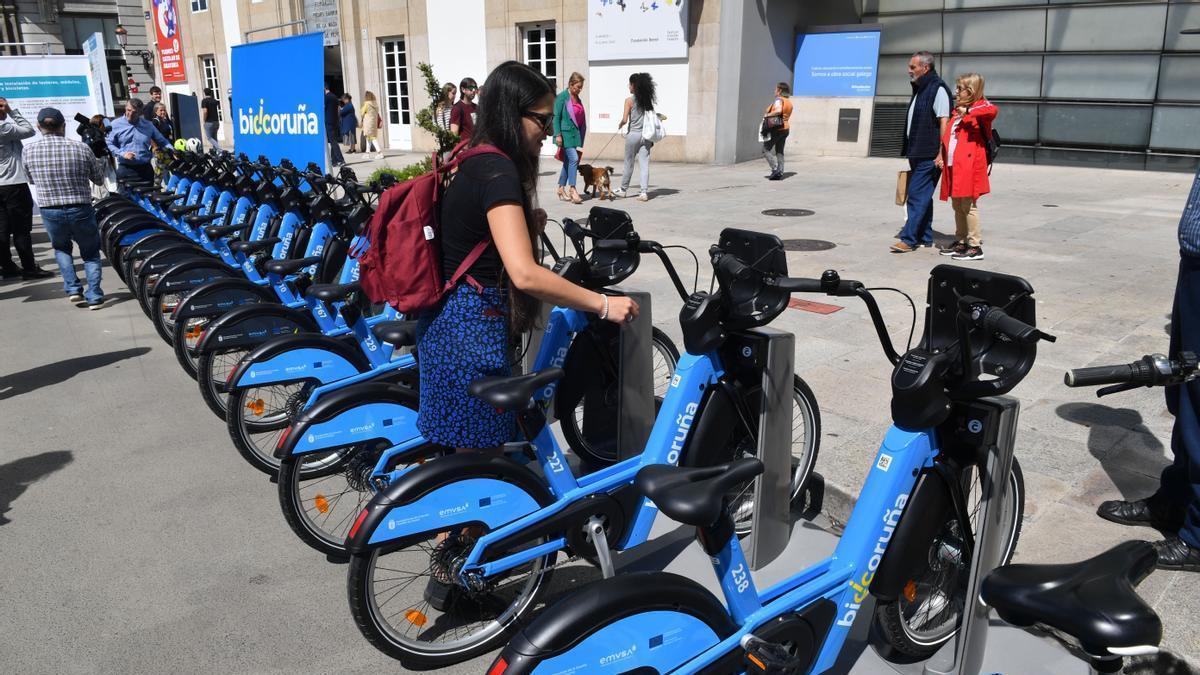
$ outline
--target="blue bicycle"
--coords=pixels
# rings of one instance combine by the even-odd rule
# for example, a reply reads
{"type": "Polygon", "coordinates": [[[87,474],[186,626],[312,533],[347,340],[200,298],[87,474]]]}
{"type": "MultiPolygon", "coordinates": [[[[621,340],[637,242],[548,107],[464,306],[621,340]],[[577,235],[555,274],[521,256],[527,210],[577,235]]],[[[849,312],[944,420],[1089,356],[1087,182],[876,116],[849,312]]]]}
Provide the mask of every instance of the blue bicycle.
{"type": "MultiPolygon", "coordinates": [[[[597,565],[605,576],[613,575],[612,551],[631,550],[647,541],[659,510],[635,490],[634,480],[640,468],[653,464],[710,466],[755,452],[759,418],[748,392],[761,385],[763,374],[758,358],[765,346],[751,336],[722,345],[725,333],[764,324],[786,308],[790,294],[782,290],[743,299],[738,313],[719,313],[720,306],[703,294],[688,296],[674,273],[677,289],[687,302],[681,316],[689,350],[681,357],[642,454],[581,476],[570,465],[534,397],[564,374],[558,367],[516,377],[484,378],[472,384],[472,394],[496,408],[518,412],[519,427],[530,443],[509,454],[459,453],[398,470],[354,520],[345,545],[351,555],[348,585],[350,606],[360,630],[372,644],[411,667],[438,667],[470,658],[502,644],[532,611],[560,552],[597,565]],[[540,467],[540,476],[517,459],[522,456],[540,467]],[[702,321],[685,320],[696,313],[702,321]]],[[[754,496],[752,482],[730,485],[726,497],[749,520],[754,496]]],[[[641,251],[642,241],[597,243],[599,249],[632,247],[641,251]]],[[[808,473],[816,452],[799,459],[798,470],[808,473]]],[[[671,262],[647,241],[645,250],[671,262]]],[[[786,265],[781,247],[770,259],[786,265]]]]}
{"type": "MultiPolygon", "coordinates": [[[[734,529],[726,494],[731,487],[753,479],[763,468],[754,457],[712,467],[645,466],[639,470],[632,493],[649,499],[670,519],[692,526],[719,579],[724,602],[690,578],[664,572],[637,573],[605,579],[556,604],[513,638],[489,671],[490,675],[525,673],[622,672],[732,673],[746,671],[746,652],[762,643],[778,645],[786,659],[784,673],[823,672],[833,666],[869,592],[882,602],[899,597],[922,598],[923,611],[946,623],[962,610],[960,575],[975,548],[965,471],[978,465],[999,432],[997,396],[1011,390],[1033,367],[1037,341],[1054,339],[1034,328],[1032,289],[1022,278],[943,264],[931,271],[924,339],[898,359],[892,378],[894,425],[888,431],[834,555],[764,590],[757,589],[734,529]],[[938,570],[942,578],[935,587],[912,582],[924,570],[938,570]]],[[[828,272],[821,280],[787,278],[785,268],[763,264],[764,252],[782,249],[774,236],[726,230],[712,255],[720,290],[694,297],[683,318],[688,351],[715,349],[726,336],[713,329],[719,316],[739,311],[740,302],[794,292],[817,292],[870,298],[863,286],[828,272]]],[[[1007,531],[1006,561],[1016,537],[1019,514],[1005,513],[997,520],[1007,531]]],[[[886,353],[894,354],[877,312],[869,305],[886,353]]],[[[1009,495],[1018,504],[1023,494],[1009,495]]]]}

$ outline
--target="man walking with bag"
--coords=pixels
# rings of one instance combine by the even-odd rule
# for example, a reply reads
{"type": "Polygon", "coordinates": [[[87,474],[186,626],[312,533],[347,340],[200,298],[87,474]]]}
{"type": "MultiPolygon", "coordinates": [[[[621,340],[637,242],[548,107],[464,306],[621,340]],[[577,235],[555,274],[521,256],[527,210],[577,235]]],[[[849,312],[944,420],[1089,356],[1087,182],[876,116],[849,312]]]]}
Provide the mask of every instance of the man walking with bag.
{"type": "Polygon", "coordinates": [[[908,68],[913,93],[908,109],[906,130],[902,154],[909,159],[910,173],[907,195],[907,219],[898,242],[890,247],[893,253],[905,253],[914,251],[921,246],[932,246],[933,195],[942,171],[935,163],[949,122],[951,97],[949,87],[938,75],[933,65],[933,55],[922,50],[911,57],[908,68]]]}
{"type": "Polygon", "coordinates": [[[43,138],[25,149],[25,161],[30,180],[37,187],[37,200],[46,230],[50,238],[64,283],[64,289],[73,303],[86,299],[89,309],[96,310],[103,306],[104,296],[101,286],[100,234],[91,200],[90,184],[103,184],[103,170],[101,162],[85,144],[65,137],[65,121],[61,112],[53,108],[43,108],[38,114],[37,119],[43,138]],[[85,292],[76,273],[72,256],[72,242],[78,244],[86,271],[87,287],[85,292]]]}

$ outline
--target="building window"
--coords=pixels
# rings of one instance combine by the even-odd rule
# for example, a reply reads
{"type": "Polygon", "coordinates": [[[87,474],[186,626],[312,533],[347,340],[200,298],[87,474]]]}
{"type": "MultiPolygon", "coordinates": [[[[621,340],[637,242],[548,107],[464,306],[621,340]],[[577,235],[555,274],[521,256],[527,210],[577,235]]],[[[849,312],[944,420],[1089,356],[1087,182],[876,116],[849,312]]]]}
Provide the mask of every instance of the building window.
{"type": "Polygon", "coordinates": [[[556,31],[553,23],[528,24],[521,27],[521,37],[523,61],[546,76],[557,91],[557,62],[556,31]]]}
{"type": "Polygon", "coordinates": [[[382,41],[382,51],[384,71],[386,113],[389,125],[410,125],[410,112],[409,85],[407,71],[406,46],[403,38],[395,38],[382,41]]]}
{"type": "Polygon", "coordinates": [[[115,30],[118,23],[116,15],[74,15],[64,14],[59,17],[64,51],[68,54],[83,54],[83,43],[94,33],[98,32],[102,34],[106,48],[115,49],[115,30]]]}
{"type": "Polygon", "coordinates": [[[217,101],[218,113],[218,120],[223,121],[223,108],[221,104],[221,91],[216,61],[214,56],[210,55],[200,56],[203,85],[203,89],[211,89],[213,98],[217,101]]]}
{"type": "Polygon", "coordinates": [[[190,0],[191,12],[195,13],[207,11],[208,9],[208,0],[190,0]]]}

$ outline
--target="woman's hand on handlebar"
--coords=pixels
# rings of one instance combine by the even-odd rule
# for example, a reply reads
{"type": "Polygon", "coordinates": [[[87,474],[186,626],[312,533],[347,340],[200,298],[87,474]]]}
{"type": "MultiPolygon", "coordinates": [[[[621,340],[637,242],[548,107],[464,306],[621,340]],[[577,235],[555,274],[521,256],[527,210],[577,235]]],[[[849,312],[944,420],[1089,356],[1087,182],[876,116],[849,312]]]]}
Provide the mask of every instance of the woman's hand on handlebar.
{"type": "Polygon", "coordinates": [[[601,300],[601,305],[597,314],[609,321],[620,324],[632,322],[633,319],[637,317],[640,310],[639,306],[632,298],[621,296],[603,296],[601,300]],[[604,317],[604,297],[607,298],[608,315],[604,317]]]}

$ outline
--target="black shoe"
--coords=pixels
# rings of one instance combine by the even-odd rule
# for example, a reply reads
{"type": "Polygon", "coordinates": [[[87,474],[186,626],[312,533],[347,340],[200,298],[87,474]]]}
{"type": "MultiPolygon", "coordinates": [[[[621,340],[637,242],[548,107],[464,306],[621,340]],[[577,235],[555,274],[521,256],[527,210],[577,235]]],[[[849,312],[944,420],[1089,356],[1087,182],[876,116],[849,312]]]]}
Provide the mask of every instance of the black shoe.
{"type": "Polygon", "coordinates": [[[1155,495],[1148,498],[1134,501],[1112,500],[1103,502],[1097,509],[1097,515],[1106,520],[1123,525],[1152,527],[1164,532],[1176,533],[1183,524],[1183,511],[1169,504],[1164,498],[1155,495]]]}
{"type": "Polygon", "coordinates": [[[28,270],[22,270],[20,274],[23,280],[33,280],[53,277],[54,273],[43,269],[39,267],[35,267],[28,270]]]}
{"type": "Polygon", "coordinates": [[[782,173],[772,173],[768,178],[768,180],[776,181],[784,179],[783,178],[782,173]]]}
{"type": "Polygon", "coordinates": [[[1172,536],[1160,541],[1151,543],[1158,555],[1156,567],[1162,570],[1172,570],[1200,572],[1200,550],[1189,545],[1177,536],[1172,536]]]}
{"type": "Polygon", "coordinates": [[[20,277],[23,275],[22,270],[15,268],[12,269],[6,269],[2,271],[0,278],[6,279],[10,279],[20,277]]]}
{"type": "Polygon", "coordinates": [[[951,244],[943,247],[939,250],[939,254],[943,256],[950,256],[963,253],[967,248],[965,241],[956,241],[951,244]]]}
{"type": "Polygon", "coordinates": [[[980,260],[984,259],[984,254],[981,247],[977,246],[968,246],[961,253],[953,254],[951,259],[958,260],[980,260]]]}

